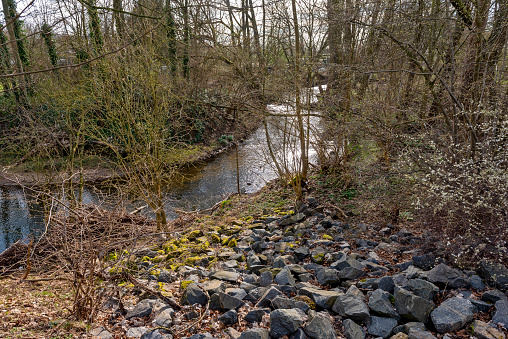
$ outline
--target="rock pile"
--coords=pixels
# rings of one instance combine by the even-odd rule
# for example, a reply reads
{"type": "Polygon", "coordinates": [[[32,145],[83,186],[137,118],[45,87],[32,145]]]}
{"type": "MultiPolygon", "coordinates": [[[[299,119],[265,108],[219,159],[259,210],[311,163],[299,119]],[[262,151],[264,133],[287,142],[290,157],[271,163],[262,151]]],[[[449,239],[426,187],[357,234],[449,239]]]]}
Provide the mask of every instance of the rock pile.
{"type": "Polygon", "coordinates": [[[360,339],[368,337],[405,339],[434,338],[462,330],[479,339],[505,339],[508,325],[508,269],[502,264],[482,261],[477,271],[460,270],[453,268],[429,253],[423,254],[414,249],[422,240],[407,230],[396,230],[390,226],[384,228],[359,224],[353,226],[335,220],[310,200],[309,206],[302,206],[299,213],[289,214],[281,218],[269,217],[264,220],[255,220],[246,228],[235,226],[225,230],[204,235],[199,230],[187,235],[184,241],[201,244],[206,255],[192,259],[192,263],[176,265],[167,261],[169,254],[178,250],[175,242],[163,245],[161,251],[147,250],[136,252],[140,281],[166,292],[169,297],[178,298],[183,309],[177,311],[163,302],[141,292],[126,314],[112,301],[113,311],[109,328],[97,327],[90,334],[102,338],[113,338],[113,332],[120,332],[130,338],[154,339],[187,337],[193,339],[227,337],[237,339],[300,338],[323,339],[342,337],[360,339]],[[216,246],[208,246],[208,242],[220,243],[216,246]]]}

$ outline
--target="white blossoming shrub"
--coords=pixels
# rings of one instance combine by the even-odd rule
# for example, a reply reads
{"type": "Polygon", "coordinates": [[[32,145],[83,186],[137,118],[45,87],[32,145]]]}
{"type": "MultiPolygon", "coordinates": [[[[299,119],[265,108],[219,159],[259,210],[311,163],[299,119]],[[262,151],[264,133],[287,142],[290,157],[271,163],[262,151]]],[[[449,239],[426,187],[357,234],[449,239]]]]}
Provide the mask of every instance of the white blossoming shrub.
{"type": "Polygon", "coordinates": [[[472,264],[481,258],[488,258],[507,263],[508,257],[508,121],[499,119],[500,114],[483,113],[483,123],[476,126],[477,141],[473,148],[470,139],[454,144],[451,138],[435,138],[427,141],[420,139],[411,153],[411,158],[422,174],[418,182],[417,207],[421,214],[424,226],[431,231],[433,241],[438,240],[442,241],[449,256],[457,264],[464,266],[472,264]]]}

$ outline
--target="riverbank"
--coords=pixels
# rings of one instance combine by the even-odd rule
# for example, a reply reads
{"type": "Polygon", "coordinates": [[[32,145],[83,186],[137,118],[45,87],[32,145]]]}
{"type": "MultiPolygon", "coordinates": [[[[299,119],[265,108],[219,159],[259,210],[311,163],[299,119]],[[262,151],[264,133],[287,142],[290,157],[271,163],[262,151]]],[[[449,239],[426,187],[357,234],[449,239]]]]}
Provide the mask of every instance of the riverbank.
{"type": "MultiPolygon", "coordinates": [[[[73,309],[72,289],[63,287],[62,281],[36,282],[6,283],[2,303],[17,311],[4,313],[1,321],[5,335],[29,337],[165,338],[266,338],[270,337],[345,338],[381,337],[386,338],[443,338],[444,333],[457,338],[472,335],[479,338],[502,339],[507,333],[505,328],[507,300],[506,267],[485,261],[477,267],[477,271],[457,269],[436,253],[424,251],[424,237],[408,222],[387,225],[343,220],[328,202],[310,196],[296,210],[290,191],[273,184],[256,194],[235,196],[221,203],[212,214],[184,214],[174,227],[171,239],[162,240],[155,236],[145,238],[134,246],[125,244],[107,253],[95,268],[101,278],[93,283],[104,292],[95,296],[100,306],[91,326],[74,318],[72,313],[63,311],[66,307],[73,309]],[[46,292],[58,305],[43,304],[38,297],[46,292]],[[41,314],[34,314],[30,309],[35,301],[41,314]],[[15,299],[14,292],[24,297],[15,299]]],[[[73,280],[72,276],[60,271],[58,277],[73,280]]]]}

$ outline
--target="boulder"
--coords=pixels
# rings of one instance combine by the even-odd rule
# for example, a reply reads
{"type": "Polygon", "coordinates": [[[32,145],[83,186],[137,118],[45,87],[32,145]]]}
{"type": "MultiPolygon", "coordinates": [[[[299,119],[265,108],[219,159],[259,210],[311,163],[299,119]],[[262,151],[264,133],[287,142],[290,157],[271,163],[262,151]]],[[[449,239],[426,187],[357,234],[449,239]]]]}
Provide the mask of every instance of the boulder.
{"type": "Polygon", "coordinates": [[[398,319],[400,316],[395,312],[394,308],[389,299],[389,294],[381,289],[377,289],[371,293],[369,300],[368,305],[372,312],[379,315],[398,319]]]}
{"type": "Polygon", "coordinates": [[[476,338],[481,339],[505,339],[505,335],[494,327],[487,324],[487,323],[477,320],[475,320],[471,326],[473,333],[472,333],[476,338]]]}
{"type": "Polygon", "coordinates": [[[140,338],[147,332],[148,328],[144,327],[132,327],[128,329],[125,334],[127,338],[140,338]]]}
{"type": "Polygon", "coordinates": [[[258,308],[250,311],[247,314],[244,318],[244,320],[250,323],[260,323],[264,315],[270,313],[270,308],[258,308]]]}
{"type": "Polygon", "coordinates": [[[316,275],[317,281],[318,279],[319,284],[324,285],[336,285],[340,283],[340,280],[337,274],[337,271],[333,269],[324,268],[324,269],[319,270],[316,275]]]}
{"type": "Polygon", "coordinates": [[[393,318],[380,317],[374,316],[370,316],[367,332],[375,337],[379,337],[386,338],[391,334],[394,327],[397,326],[397,320],[393,318]]]}
{"type": "Polygon", "coordinates": [[[92,338],[108,339],[113,339],[114,337],[112,334],[103,327],[97,327],[93,329],[88,333],[92,338]]]}
{"type": "Polygon", "coordinates": [[[271,301],[277,296],[283,295],[282,294],[279,290],[274,287],[271,287],[263,294],[259,300],[256,305],[256,307],[260,308],[261,307],[266,307],[271,306],[271,301]]]}
{"type": "Polygon", "coordinates": [[[285,266],[275,277],[274,281],[280,285],[286,285],[295,286],[296,284],[295,280],[292,275],[290,270],[289,267],[285,266]]]}
{"type": "Polygon", "coordinates": [[[132,311],[128,312],[126,316],[124,317],[127,319],[136,318],[140,318],[148,316],[151,314],[156,301],[153,299],[145,299],[140,302],[136,305],[132,311]]]}
{"type": "Polygon", "coordinates": [[[431,332],[424,330],[422,330],[417,328],[413,328],[409,331],[408,338],[409,339],[437,339],[431,332]]]}
{"type": "Polygon", "coordinates": [[[437,294],[439,292],[439,288],[435,285],[427,281],[420,279],[413,279],[409,280],[408,285],[415,295],[428,300],[433,300],[433,299],[437,294]]]}
{"type": "Polygon", "coordinates": [[[162,312],[158,314],[154,320],[155,325],[159,327],[170,327],[172,324],[172,319],[174,314],[174,310],[170,308],[165,308],[162,312]]]}
{"type": "Polygon", "coordinates": [[[213,274],[209,277],[212,279],[222,280],[232,282],[236,282],[240,275],[239,273],[227,271],[218,271],[213,274]]]}
{"type": "Polygon", "coordinates": [[[470,288],[470,283],[469,278],[462,272],[457,269],[454,269],[444,264],[439,264],[427,273],[427,277],[430,282],[437,284],[441,284],[450,288],[470,288]]]}
{"type": "Polygon", "coordinates": [[[458,297],[454,297],[445,301],[438,307],[432,311],[431,316],[432,321],[436,329],[439,333],[443,333],[455,331],[461,329],[465,324],[473,319],[474,315],[474,306],[469,300],[458,297]]]}
{"type": "Polygon", "coordinates": [[[332,309],[333,306],[338,296],[344,294],[337,291],[328,291],[310,287],[304,287],[299,290],[299,294],[302,295],[307,296],[312,299],[313,302],[318,306],[325,309],[332,309]]]}
{"type": "Polygon", "coordinates": [[[305,333],[312,339],[336,339],[337,336],[334,330],[332,322],[329,315],[323,312],[319,313],[313,311],[309,311],[309,317],[304,328],[305,333]]]}
{"type": "Polygon", "coordinates": [[[270,313],[270,334],[272,337],[279,338],[285,335],[291,334],[297,330],[303,323],[307,318],[304,312],[298,309],[278,309],[280,310],[275,310],[270,313]]]}
{"type": "Polygon", "coordinates": [[[332,309],[341,316],[349,318],[359,322],[366,323],[370,317],[368,306],[362,301],[363,300],[352,294],[345,294],[337,297],[332,309]]]}
{"type": "Polygon", "coordinates": [[[345,319],[343,322],[344,334],[347,339],[364,339],[365,337],[365,333],[362,327],[355,323],[353,320],[349,319],[345,319]]]}
{"type": "Polygon", "coordinates": [[[224,293],[218,293],[219,300],[220,306],[221,309],[226,310],[238,309],[239,308],[245,304],[242,300],[224,293]]]}
{"type": "Polygon", "coordinates": [[[479,264],[478,272],[480,276],[484,278],[489,284],[496,287],[501,290],[506,291],[508,290],[508,268],[504,265],[500,263],[497,263],[485,260],[481,260],[479,264]]]}
{"type": "Polygon", "coordinates": [[[192,305],[197,304],[204,305],[208,302],[208,297],[206,293],[196,284],[194,283],[190,283],[186,288],[182,295],[181,299],[181,303],[184,305],[192,305]]]}
{"type": "Polygon", "coordinates": [[[253,328],[249,330],[242,333],[238,339],[269,339],[269,333],[268,329],[257,327],[259,328],[253,328]]]}
{"type": "Polygon", "coordinates": [[[395,307],[398,314],[405,318],[409,320],[414,320],[422,322],[426,322],[430,314],[435,307],[435,304],[432,302],[417,296],[411,292],[404,289],[399,288],[395,293],[395,307]]]}
{"type": "Polygon", "coordinates": [[[267,287],[271,285],[273,281],[273,276],[271,272],[269,271],[265,271],[260,274],[259,285],[262,287],[267,287]]]}
{"type": "Polygon", "coordinates": [[[236,311],[234,310],[230,310],[218,317],[218,320],[222,322],[223,324],[227,326],[236,324],[238,321],[238,316],[236,311]]]}
{"type": "Polygon", "coordinates": [[[503,300],[498,300],[495,304],[495,308],[496,310],[492,319],[492,322],[496,323],[501,324],[504,326],[502,327],[508,328],[508,300],[506,299],[501,299],[503,300]]]}
{"type": "Polygon", "coordinates": [[[434,255],[430,254],[423,254],[425,255],[418,256],[414,256],[412,257],[412,261],[413,265],[417,267],[426,271],[430,270],[434,267],[435,263],[435,259],[434,255]]]}

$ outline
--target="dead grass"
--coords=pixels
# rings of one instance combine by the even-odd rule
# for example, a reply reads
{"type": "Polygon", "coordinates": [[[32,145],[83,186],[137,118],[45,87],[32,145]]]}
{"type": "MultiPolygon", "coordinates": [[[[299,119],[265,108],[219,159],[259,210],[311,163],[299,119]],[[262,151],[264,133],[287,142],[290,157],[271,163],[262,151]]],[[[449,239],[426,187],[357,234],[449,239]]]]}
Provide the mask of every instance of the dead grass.
{"type": "MultiPolygon", "coordinates": [[[[24,338],[76,338],[86,331],[86,326],[80,322],[74,322],[66,320],[69,316],[72,305],[71,289],[68,282],[59,280],[34,282],[21,282],[17,279],[9,278],[3,278],[0,282],[0,337],[5,339],[24,338]]],[[[29,277],[34,280],[40,277],[29,277]]]]}

